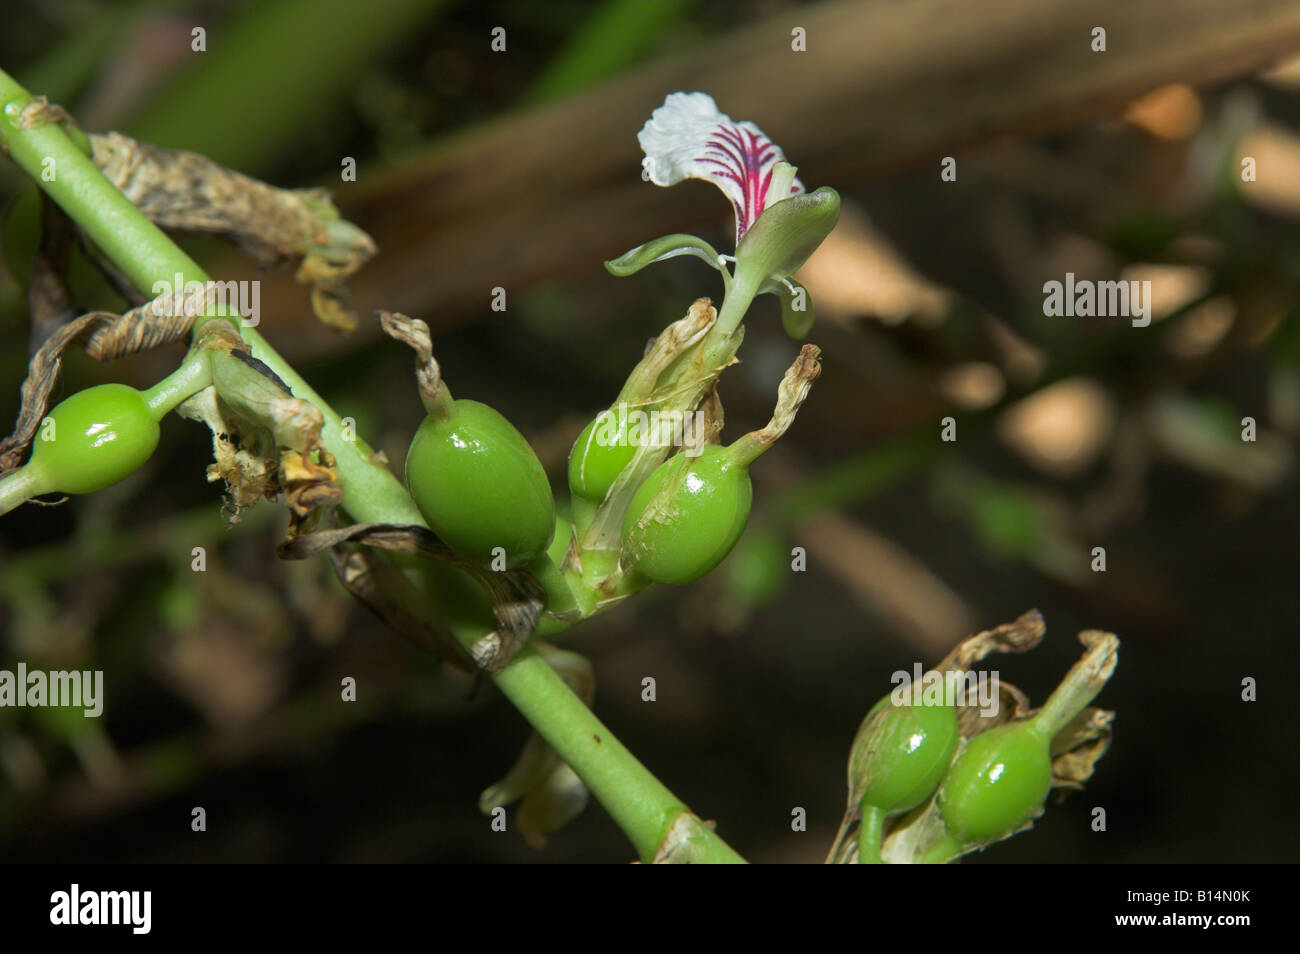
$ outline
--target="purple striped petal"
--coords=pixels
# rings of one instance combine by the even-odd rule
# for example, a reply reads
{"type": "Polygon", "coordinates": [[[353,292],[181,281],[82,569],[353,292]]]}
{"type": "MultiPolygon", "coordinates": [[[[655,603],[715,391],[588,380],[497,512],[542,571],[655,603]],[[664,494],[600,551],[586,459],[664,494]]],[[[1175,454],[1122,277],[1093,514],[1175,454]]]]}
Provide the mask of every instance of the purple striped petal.
{"type": "MultiPolygon", "coordinates": [[[[688,178],[706,179],[715,183],[727,196],[735,210],[737,244],[768,204],[788,196],[769,196],[775,164],[786,161],[783,151],[752,122],[735,122],[719,111],[712,97],[702,92],[670,94],[637,136],[646,157],[642,162],[646,178],[658,185],[669,186],[688,178]]],[[[805,192],[801,181],[794,179],[787,195],[805,192]]]]}

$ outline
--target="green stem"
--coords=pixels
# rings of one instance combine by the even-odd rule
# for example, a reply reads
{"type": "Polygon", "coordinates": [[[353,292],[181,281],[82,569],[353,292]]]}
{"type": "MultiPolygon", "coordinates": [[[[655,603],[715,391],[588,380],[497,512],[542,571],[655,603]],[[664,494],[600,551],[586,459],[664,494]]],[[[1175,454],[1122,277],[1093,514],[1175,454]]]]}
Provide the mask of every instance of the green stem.
{"type": "Polygon", "coordinates": [[[724,299],[723,306],[719,313],[716,325],[711,334],[716,334],[718,339],[726,339],[738,328],[757,294],[762,281],[761,277],[751,277],[737,263],[735,275],[724,299]]]}
{"type": "MultiPolygon", "coordinates": [[[[571,765],[633,843],[642,861],[652,861],[663,842],[665,834],[688,808],[635,758],[587,707],[581,703],[554,670],[530,647],[510,666],[494,678],[499,689],[540,732],[563,759],[571,765]]],[[[739,857],[719,839],[714,846],[715,861],[739,861],[739,857]]]]}
{"type": "Polygon", "coordinates": [[[883,826],[885,818],[883,811],[878,807],[864,804],[862,806],[862,816],[858,833],[858,864],[883,864],[881,854],[883,826]]]}
{"type": "Polygon", "coordinates": [[[31,498],[43,492],[36,475],[25,466],[16,469],[0,478],[0,515],[6,514],[31,498]]]}
{"type": "Polygon", "coordinates": [[[6,73],[0,69],[0,134],[10,157],[73,219],[142,293],[152,296],[155,281],[169,281],[177,271],[197,280],[202,271],[124,196],[69,139],[60,124],[36,119],[37,124],[21,130],[16,127],[23,109],[35,99],[6,73]]]}
{"type": "Polygon", "coordinates": [[[548,555],[544,554],[529,563],[526,568],[538,581],[547,592],[546,612],[539,621],[535,630],[536,636],[546,636],[569,629],[572,624],[567,622],[560,622],[555,618],[573,612],[578,606],[576,597],[560,569],[548,555]]]}
{"type": "Polygon", "coordinates": [[[726,448],[729,458],[739,465],[747,468],[760,456],[772,447],[772,440],[763,440],[757,435],[761,432],[749,432],[736,440],[726,448]]]}
{"type": "Polygon", "coordinates": [[[207,352],[201,352],[189,355],[184,363],[168,376],[142,393],[155,419],[159,420],[181,403],[211,384],[211,375],[207,352]]]}
{"type": "Polygon", "coordinates": [[[343,507],[357,522],[388,522],[424,526],[425,522],[413,500],[397,477],[385,466],[375,462],[373,449],[359,437],[349,441],[342,438],[343,425],[341,417],[254,328],[241,328],[240,332],[255,357],[267,365],[289,386],[295,397],[304,399],[316,406],[323,416],[322,440],[336,461],[336,468],[343,490],[343,507]]]}
{"type": "MultiPolygon", "coordinates": [[[[156,281],[171,282],[178,272],[185,281],[208,282],[208,276],[117,190],[77,148],[57,123],[17,129],[18,116],[33,97],[0,69],[0,141],[12,159],[32,177],[89,236],[142,293],[151,294],[156,281]],[[55,161],[56,177],[47,182],[41,174],[47,156],[55,161]]],[[[677,822],[689,816],[684,805],[623,747],[542,657],[527,649],[514,663],[493,677],[503,693],[576,771],[629,837],[642,860],[651,861],[677,822]]],[[[425,525],[418,509],[398,479],[374,458],[371,448],[360,440],[342,440],[342,419],[255,330],[240,324],[240,332],[255,356],[273,370],[297,396],[313,403],[324,416],[322,439],[335,460],[343,492],[343,508],[358,521],[425,525]]],[[[691,840],[696,859],[722,861],[741,860],[718,836],[698,825],[691,840]]],[[[485,634],[478,628],[458,626],[453,635],[467,646],[485,634]]],[[[0,480],[0,498],[23,481],[21,469],[0,480]]],[[[152,397],[162,406],[178,392],[164,388],[152,397]]]]}
{"type": "Polygon", "coordinates": [[[1045,703],[1028,723],[1036,734],[1047,744],[1086,707],[1091,703],[1108,681],[1116,665],[1118,638],[1108,634],[1091,643],[1086,652],[1073,666],[1045,703]]]}
{"type": "Polygon", "coordinates": [[[449,421],[455,412],[455,403],[448,389],[440,379],[437,388],[433,395],[428,395],[421,389],[420,398],[423,406],[428,415],[442,421],[449,421]]]}

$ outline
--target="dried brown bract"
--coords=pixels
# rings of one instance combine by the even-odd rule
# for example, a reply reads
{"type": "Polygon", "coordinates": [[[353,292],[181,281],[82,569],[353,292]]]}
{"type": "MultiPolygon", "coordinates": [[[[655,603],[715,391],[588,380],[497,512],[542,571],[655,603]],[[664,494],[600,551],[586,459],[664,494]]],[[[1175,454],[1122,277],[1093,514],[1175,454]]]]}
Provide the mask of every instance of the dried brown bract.
{"type": "Polygon", "coordinates": [[[325,189],[282,190],[228,169],[194,152],[161,148],[115,132],[90,135],[95,165],[152,221],[164,230],[218,236],[234,243],[266,268],[292,258],[302,258],[297,280],[312,286],[311,299],[316,315],[329,326],[346,332],[356,329],[356,317],[341,305],[346,293],[345,280],[377,253],[375,244],[365,232],[342,219],[325,189]]]}

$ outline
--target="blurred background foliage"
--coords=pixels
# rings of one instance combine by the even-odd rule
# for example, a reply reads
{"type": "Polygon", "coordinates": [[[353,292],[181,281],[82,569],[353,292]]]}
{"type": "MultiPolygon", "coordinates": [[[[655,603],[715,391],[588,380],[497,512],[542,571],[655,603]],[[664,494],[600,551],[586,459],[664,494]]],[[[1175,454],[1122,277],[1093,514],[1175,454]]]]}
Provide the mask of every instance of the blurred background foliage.
{"type": "MultiPolygon", "coordinates": [[[[612,396],[649,338],[700,294],[721,297],[716,275],[683,258],[616,280],[599,263],[663,232],[693,230],[725,246],[729,209],[701,183],[660,191],[641,181],[635,133],[668,91],[705,87],[734,118],[754,120],[784,147],[809,185],[833,184],[846,202],[840,226],[799,276],[812,294],[826,370],[793,431],[754,469],[756,516],[732,558],[695,587],[650,592],[563,640],[595,661],[598,714],[651,769],[752,861],[820,861],[840,819],[849,740],[894,671],[937,661],[961,637],[1039,607],[1050,635],[1030,657],[1001,659],[1001,673],[1041,702],[1078,653],[1074,632],[1098,626],[1121,636],[1121,666],[1098,703],[1119,712],[1113,747],[1087,790],[1050,809],[1034,831],[971,861],[1280,861],[1297,857],[1295,718],[1282,681],[1297,665],[1297,443],[1300,425],[1300,55],[1294,17],[1276,3],[1150,5],[1140,15],[1117,3],[880,3],[516,2],[16,3],[7,6],[0,59],[29,88],[65,105],[81,124],[197,151],[280,186],[329,186],[344,214],[377,238],[381,255],[352,283],[355,309],[399,308],[430,323],[443,370],[457,394],[493,403],[529,436],[559,488],[571,439],[612,396]],[[1042,284],[1075,277],[1152,281],[1153,323],[1044,317],[1042,284]],[[1112,24],[1107,54],[1090,53],[1088,22],[1112,24]],[[961,28],[969,57],[943,56],[944,30],[961,28]],[[1239,701],[1246,676],[1260,680],[1259,703],[1239,701]],[[338,181],[343,156],[357,158],[358,182],[338,181]],[[643,676],[657,677],[658,702],[640,702],[643,676]],[[1092,806],[1107,808],[1109,831],[1090,831],[1092,806]],[[807,53],[788,50],[797,25],[808,25],[807,53]],[[957,181],[939,181],[942,156],[957,158],[957,181]],[[808,810],[808,833],[790,831],[793,807],[808,810]],[[793,546],[807,549],[807,572],[789,571],[793,546]],[[940,421],[956,418],[958,441],[940,443],[940,421]],[[489,309],[492,287],[508,289],[507,311],[489,309]],[[207,30],[207,52],[190,51],[193,27],[207,30]],[[1106,548],[1106,573],[1090,571],[1095,546],[1106,548]],[[490,49],[492,28],[506,28],[506,52],[490,49]],[[1257,441],[1240,439],[1245,416],[1257,422],[1257,441]]],[[[27,506],[0,521],[0,667],[104,669],[108,705],[100,721],[47,709],[0,710],[0,856],[8,860],[407,861],[620,861],[631,854],[597,805],[537,853],[517,833],[492,834],[475,801],[511,764],[528,728],[506,702],[404,645],[345,597],[323,562],[277,563],[272,552],[284,520],[272,502],[225,529],[204,430],[173,417],[149,466],[112,490],[54,507],[27,506]],[[339,703],[342,677],[358,679],[358,702],[339,703]],[[194,805],[208,810],[208,834],[189,831],[194,805]],[[196,546],[207,548],[207,572],[190,570],[196,546]]],[[[182,242],[215,278],[263,278],[263,334],[398,467],[420,414],[407,353],[369,328],[346,338],[317,325],[289,271],[264,274],[215,242],[182,242]]],[[[7,268],[0,275],[0,420],[13,420],[28,353],[23,269],[33,240],[31,184],[0,163],[7,268]]],[[[741,363],[722,379],[730,438],[762,423],[794,349],[766,298],[752,310],[741,363]]],[[[147,387],[180,358],[171,350],[100,366],[78,354],[66,360],[62,394],[108,379],[147,387]]],[[[83,262],[73,272],[82,308],[122,306],[83,262]]]]}

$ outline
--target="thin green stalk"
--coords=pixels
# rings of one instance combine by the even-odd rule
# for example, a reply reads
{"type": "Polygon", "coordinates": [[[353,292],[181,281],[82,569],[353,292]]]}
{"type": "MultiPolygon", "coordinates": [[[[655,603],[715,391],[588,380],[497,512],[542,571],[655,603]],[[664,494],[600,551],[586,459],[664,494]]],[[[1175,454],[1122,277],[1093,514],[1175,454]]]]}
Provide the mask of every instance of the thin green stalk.
{"type": "Polygon", "coordinates": [[[153,298],[153,285],[156,280],[170,281],[177,271],[192,279],[203,272],[125,197],[68,138],[60,124],[29,115],[26,128],[20,129],[16,125],[34,99],[5,72],[0,71],[0,131],[10,158],[30,176],[61,207],[76,220],[91,239],[126,275],[141,292],[153,298]]]}
{"type": "Polygon", "coordinates": [[[41,492],[40,482],[30,468],[22,467],[0,477],[0,516],[6,514],[41,492]]]}
{"type": "MultiPolygon", "coordinates": [[[[0,140],[13,158],[99,246],[143,294],[151,294],[156,281],[208,282],[209,277],[119,192],[77,148],[56,123],[18,129],[16,123],[33,97],[0,69],[0,140]],[[57,172],[52,182],[41,177],[45,158],[53,158],[57,172]]],[[[691,818],[682,803],[627,751],[540,655],[526,650],[514,663],[493,677],[500,689],[585,782],[632,841],[642,861],[652,860],[676,825],[691,818]]],[[[342,440],[342,424],[338,415],[253,328],[239,327],[253,354],[271,368],[295,393],[321,409],[325,422],[321,437],[337,463],[345,510],[359,521],[425,525],[418,508],[392,472],[375,461],[371,450],[362,440],[342,440]]],[[[692,857],[698,860],[741,861],[720,838],[697,824],[691,837],[692,857]]],[[[461,626],[453,635],[467,647],[485,634],[482,630],[461,626]]]]}
{"type": "Polygon", "coordinates": [[[883,825],[885,818],[883,810],[878,807],[864,804],[862,808],[862,817],[858,833],[858,864],[882,864],[881,854],[883,825]]]}
{"type": "MultiPolygon", "coordinates": [[[[568,762],[631,840],[642,861],[652,861],[664,840],[666,832],[688,808],[649,772],[587,707],[571,711],[562,719],[553,718],[557,710],[570,710],[568,699],[575,698],[569,688],[530,647],[513,664],[494,678],[497,686],[532,724],[536,725],[557,753],[568,762]],[[549,734],[541,729],[544,724],[552,727],[549,734]]],[[[714,840],[708,861],[737,862],[744,861],[719,839],[714,840]]]]}
{"type": "MultiPolygon", "coordinates": [[[[724,344],[726,340],[739,327],[758,292],[761,282],[761,277],[752,276],[738,265],[711,336],[718,344],[724,344]]],[[[716,348],[712,351],[719,355],[725,352],[716,348]]]]}
{"type": "Polygon", "coordinates": [[[188,356],[183,364],[175,371],[142,393],[155,419],[160,419],[190,397],[209,386],[211,382],[211,372],[207,352],[199,351],[188,356]]]}

